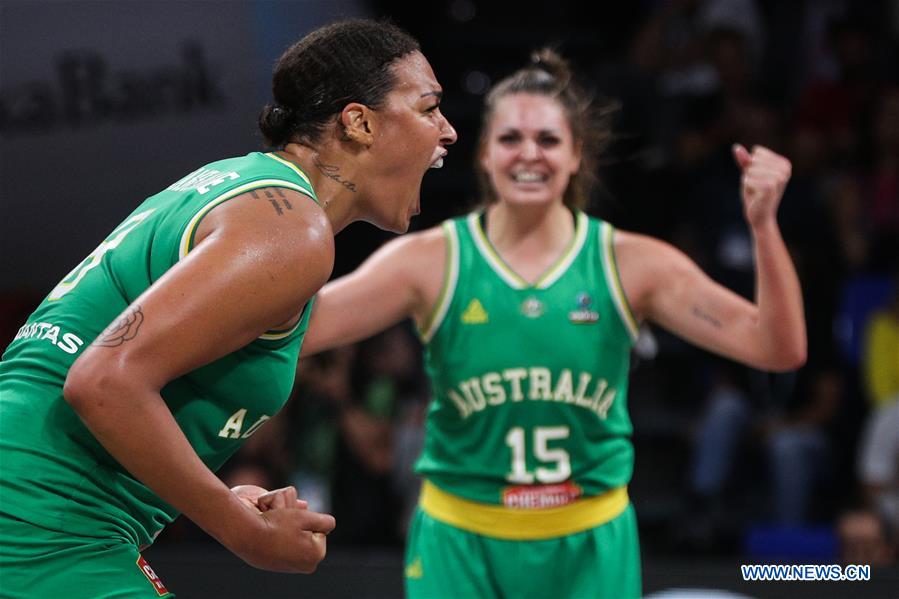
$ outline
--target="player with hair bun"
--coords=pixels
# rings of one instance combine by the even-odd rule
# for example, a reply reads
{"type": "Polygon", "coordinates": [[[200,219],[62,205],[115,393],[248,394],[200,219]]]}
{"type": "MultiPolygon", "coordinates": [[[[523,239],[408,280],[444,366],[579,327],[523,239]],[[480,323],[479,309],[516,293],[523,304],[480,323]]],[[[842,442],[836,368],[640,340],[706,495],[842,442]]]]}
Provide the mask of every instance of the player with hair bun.
{"type": "Polygon", "coordinates": [[[161,597],[170,593],[138,552],[181,512],[250,565],[280,572],[312,572],[326,554],[326,535],[336,526],[332,516],[309,511],[294,489],[228,488],[212,473],[284,404],[290,393],[314,295],[330,276],[334,258],[333,235],[351,222],[364,219],[390,231],[403,232],[418,209],[421,179],[429,167],[438,166],[457,135],[440,111],[441,88],[414,38],[389,23],[353,19],[323,27],[303,38],[280,57],[273,76],[273,101],[258,118],[261,132],[274,150],[218,161],[199,168],[143,202],[47,295],[10,344],[0,365],[0,595],[6,597],[161,597]]]}
{"type": "Polygon", "coordinates": [[[483,206],[470,214],[444,222],[441,226],[389,242],[353,273],[326,285],[318,297],[303,352],[310,353],[367,337],[409,316],[415,320],[426,350],[425,363],[434,394],[427,416],[425,446],[415,469],[424,477],[420,503],[409,532],[405,576],[407,597],[639,597],[642,589],[636,518],[627,494],[634,460],[627,400],[629,356],[641,320],[650,320],[701,347],[763,370],[791,370],[805,362],[806,336],[799,283],[776,222],[776,211],[790,174],[790,161],[764,148],[733,148],[740,170],[744,212],[754,238],[757,298],[751,303],[709,279],[686,255],[662,241],[617,229],[583,213],[599,152],[609,133],[600,110],[576,83],[566,62],[554,51],[537,52],[530,64],[497,84],[487,96],[478,156],[483,206]]]}

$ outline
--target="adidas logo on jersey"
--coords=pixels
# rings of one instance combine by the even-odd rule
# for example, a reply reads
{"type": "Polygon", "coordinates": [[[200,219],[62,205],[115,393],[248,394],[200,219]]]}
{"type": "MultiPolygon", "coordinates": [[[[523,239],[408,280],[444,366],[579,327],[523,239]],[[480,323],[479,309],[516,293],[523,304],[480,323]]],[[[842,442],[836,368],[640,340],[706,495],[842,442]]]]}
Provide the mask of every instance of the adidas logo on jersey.
{"type": "Polygon", "coordinates": [[[466,324],[483,324],[489,322],[489,316],[480,301],[476,298],[471,300],[468,306],[463,313],[461,317],[462,322],[466,324]]]}
{"type": "Polygon", "coordinates": [[[412,563],[406,566],[405,571],[405,577],[413,579],[421,579],[423,576],[423,570],[422,561],[419,555],[412,563]]]}

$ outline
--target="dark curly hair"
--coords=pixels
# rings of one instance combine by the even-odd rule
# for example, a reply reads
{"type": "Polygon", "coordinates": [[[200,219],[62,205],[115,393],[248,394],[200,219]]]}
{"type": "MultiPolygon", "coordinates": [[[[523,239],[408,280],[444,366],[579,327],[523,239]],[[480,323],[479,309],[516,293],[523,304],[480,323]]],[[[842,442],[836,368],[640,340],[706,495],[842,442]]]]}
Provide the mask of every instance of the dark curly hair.
{"type": "Polygon", "coordinates": [[[307,35],[287,50],[277,61],[272,82],[273,102],[263,108],[258,120],[259,127],[269,147],[282,147],[290,141],[313,143],[317,141],[329,122],[349,103],[358,102],[377,109],[397,82],[390,68],[394,61],[420,49],[416,39],[391,23],[360,19],[352,19],[324,26],[307,35]]]}

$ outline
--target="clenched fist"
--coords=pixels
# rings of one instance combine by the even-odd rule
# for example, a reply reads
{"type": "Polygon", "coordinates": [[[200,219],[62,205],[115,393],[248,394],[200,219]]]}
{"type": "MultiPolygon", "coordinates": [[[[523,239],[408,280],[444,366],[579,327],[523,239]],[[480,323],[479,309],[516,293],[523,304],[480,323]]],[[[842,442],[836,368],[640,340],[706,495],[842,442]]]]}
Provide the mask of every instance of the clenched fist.
{"type": "Polygon", "coordinates": [[[293,486],[270,491],[251,485],[242,485],[231,490],[256,515],[251,521],[251,528],[242,532],[234,542],[228,545],[231,550],[249,564],[262,569],[284,572],[312,573],[326,554],[326,536],[335,526],[334,516],[310,511],[305,501],[298,499],[297,492],[293,486]]]}
{"type": "Polygon", "coordinates": [[[741,144],[734,144],[733,155],[742,172],[741,189],[745,217],[751,227],[756,228],[776,219],[777,209],[791,174],[792,166],[788,159],[762,146],[753,146],[751,153],[741,144]]]}

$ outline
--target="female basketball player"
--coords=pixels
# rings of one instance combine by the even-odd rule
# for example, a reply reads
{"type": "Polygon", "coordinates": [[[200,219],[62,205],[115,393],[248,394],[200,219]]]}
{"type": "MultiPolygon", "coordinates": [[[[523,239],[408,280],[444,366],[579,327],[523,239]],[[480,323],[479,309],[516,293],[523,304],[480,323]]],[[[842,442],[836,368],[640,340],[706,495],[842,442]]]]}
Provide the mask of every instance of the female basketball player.
{"type": "Polygon", "coordinates": [[[482,174],[484,208],[436,228],[390,242],[353,273],[326,286],[319,295],[304,352],[310,353],[371,335],[406,317],[414,317],[423,339],[434,395],[427,417],[425,449],[416,466],[425,482],[407,546],[406,589],[410,598],[446,596],[487,597],[639,597],[641,590],[637,527],[626,489],[632,473],[631,425],[626,406],[629,354],[640,320],[650,320],[707,349],[763,370],[790,370],[805,362],[806,338],[799,283],[776,223],[777,206],[790,175],[790,162],[767,149],[735,147],[734,155],[743,173],[741,184],[745,216],[754,236],[757,297],[753,304],[713,282],[682,252],[659,240],[622,231],[582,213],[602,131],[591,128],[590,103],[573,81],[568,66],[556,53],[544,51],[528,66],[496,85],[487,97],[478,162],[482,174]]]}
{"type": "Polygon", "coordinates": [[[325,535],[335,526],[332,516],[308,511],[292,487],[271,492],[256,488],[229,489],[212,473],[285,402],[293,384],[296,361],[309,316],[311,299],[333,269],[333,235],[353,220],[366,220],[391,231],[404,231],[418,210],[420,183],[427,168],[439,165],[456,134],[439,109],[442,90],[415,40],[390,24],[350,20],[319,29],[298,42],[279,59],[273,81],[274,102],[264,108],[258,123],[268,143],[279,150],[218,161],[196,170],[145,201],[49,293],[7,349],[0,365],[0,586],[4,597],[159,597],[168,591],[139,554],[180,511],[252,566],[278,571],[311,572],[325,555],[325,535]]]}

